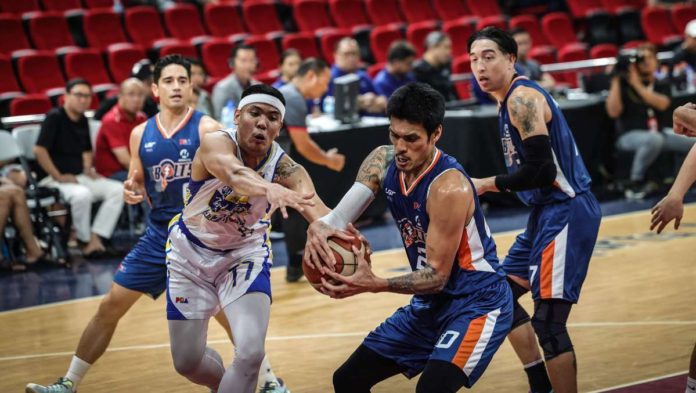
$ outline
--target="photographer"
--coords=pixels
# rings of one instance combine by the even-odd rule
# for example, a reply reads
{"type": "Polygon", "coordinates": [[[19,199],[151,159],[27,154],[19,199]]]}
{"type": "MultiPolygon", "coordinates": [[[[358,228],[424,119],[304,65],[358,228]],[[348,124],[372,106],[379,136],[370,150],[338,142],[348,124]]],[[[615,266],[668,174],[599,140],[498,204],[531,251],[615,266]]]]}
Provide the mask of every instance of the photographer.
{"type": "Polygon", "coordinates": [[[685,137],[675,134],[671,128],[666,127],[664,112],[670,108],[670,84],[666,81],[656,80],[655,74],[658,64],[655,45],[645,43],[637,47],[634,56],[619,56],[614,71],[606,104],[607,113],[612,118],[617,120],[617,129],[619,133],[616,143],[616,149],[635,152],[630,172],[630,184],[626,191],[626,197],[630,199],[641,199],[649,192],[645,177],[646,171],[663,150],[687,153],[694,142],[685,137]]]}

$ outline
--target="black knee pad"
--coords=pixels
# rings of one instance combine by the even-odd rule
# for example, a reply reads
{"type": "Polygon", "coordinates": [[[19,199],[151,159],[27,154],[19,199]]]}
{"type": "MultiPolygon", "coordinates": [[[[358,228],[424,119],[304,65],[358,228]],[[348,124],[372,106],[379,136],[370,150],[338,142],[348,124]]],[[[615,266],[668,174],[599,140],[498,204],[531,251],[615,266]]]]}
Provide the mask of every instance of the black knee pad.
{"type": "Polygon", "coordinates": [[[529,291],[508,277],[507,276],[507,280],[511,288],[513,296],[514,301],[513,306],[513,318],[511,330],[521,325],[530,321],[530,316],[526,311],[519,303],[518,299],[523,295],[529,291]]]}
{"type": "Polygon", "coordinates": [[[416,393],[456,393],[461,387],[465,386],[471,388],[467,377],[461,369],[452,363],[440,360],[429,360],[419,380],[416,389],[416,393]]]}
{"type": "Polygon", "coordinates": [[[545,360],[549,360],[554,358],[563,353],[573,351],[573,346],[567,331],[566,324],[573,303],[561,300],[542,300],[535,302],[535,312],[531,322],[544,353],[545,360]]]}

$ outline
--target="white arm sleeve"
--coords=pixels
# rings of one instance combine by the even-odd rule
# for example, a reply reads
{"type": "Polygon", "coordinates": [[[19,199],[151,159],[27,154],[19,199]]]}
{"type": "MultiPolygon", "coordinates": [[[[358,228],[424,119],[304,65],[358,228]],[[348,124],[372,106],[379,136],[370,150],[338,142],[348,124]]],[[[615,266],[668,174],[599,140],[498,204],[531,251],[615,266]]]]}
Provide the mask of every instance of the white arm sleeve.
{"type": "Polygon", "coordinates": [[[346,229],[349,223],[353,222],[359,217],[375,198],[371,189],[362,183],[355,182],[336,207],[328,214],[319,219],[327,224],[340,229],[346,229]]]}

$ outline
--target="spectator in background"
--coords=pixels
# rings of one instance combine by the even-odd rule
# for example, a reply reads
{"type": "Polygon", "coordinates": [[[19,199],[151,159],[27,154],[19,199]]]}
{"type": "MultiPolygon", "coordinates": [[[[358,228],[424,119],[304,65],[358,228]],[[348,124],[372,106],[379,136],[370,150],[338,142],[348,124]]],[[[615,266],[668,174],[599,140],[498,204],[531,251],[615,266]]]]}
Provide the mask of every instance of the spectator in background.
{"type": "Polygon", "coordinates": [[[94,168],[88,121],[84,114],[89,107],[92,95],[91,85],[83,79],[72,79],[66,85],[64,106],[53,109],[46,114],[34,152],[41,168],[48,175],[38,183],[43,186],[58,188],[63,198],[69,203],[78,241],[82,244],[81,251],[87,257],[105,251],[101,238],[110,239],[123,207],[123,186],[120,182],[100,176],[94,168]],[[93,223],[90,226],[92,202],[102,201],[93,223]]]}
{"type": "MultiPolygon", "coordinates": [[[[22,264],[17,261],[6,261],[1,251],[0,254],[0,266],[7,267],[14,271],[22,271],[27,269],[25,265],[31,265],[39,261],[43,255],[43,253],[33,232],[33,226],[27,204],[25,192],[23,187],[14,183],[10,178],[9,173],[18,170],[22,172],[21,167],[11,164],[3,168],[2,173],[0,173],[0,234],[4,234],[5,227],[9,219],[12,219],[12,224],[17,231],[19,237],[23,242],[26,253],[22,264]]],[[[0,236],[0,243],[4,237],[0,236]]]]}
{"type": "Polygon", "coordinates": [[[358,100],[358,105],[361,111],[374,114],[380,114],[385,112],[387,100],[385,96],[377,94],[372,82],[367,73],[359,68],[360,60],[360,53],[357,41],[349,37],[345,37],[337,43],[334,53],[335,63],[331,68],[331,81],[330,81],[327,96],[333,96],[333,81],[337,78],[349,74],[356,74],[360,79],[360,86],[358,100]]]}
{"type": "Polygon", "coordinates": [[[258,65],[258,61],[254,47],[242,44],[235,46],[231,53],[229,60],[229,66],[233,71],[226,77],[217,83],[213,89],[212,97],[212,101],[214,112],[214,118],[220,121],[227,127],[231,127],[233,123],[234,112],[241,98],[242,91],[251,85],[261,83],[253,78],[258,65]],[[227,108],[224,119],[223,116],[223,108],[227,108]]]}
{"type": "Polygon", "coordinates": [[[399,40],[392,43],[389,48],[387,55],[388,63],[376,76],[373,81],[374,88],[378,95],[389,98],[396,89],[408,83],[416,81],[412,71],[413,65],[416,55],[416,49],[407,41],[403,40],[399,40]]]}
{"type": "Polygon", "coordinates": [[[675,49],[670,65],[670,74],[676,69],[690,67],[691,71],[696,70],[696,20],[692,20],[686,25],[684,33],[684,39],[681,45],[675,49]]]}
{"type": "Polygon", "coordinates": [[[193,90],[198,92],[195,103],[192,107],[205,115],[212,116],[213,109],[210,97],[208,93],[204,88],[207,76],[204,68],[202,64],[198,59],[188,58],[187,59],[191,65],[191,76],[190,80],[193,90]]]}
{"type": "Polygon", "coordinates": [[[134,127],[148,119],[142,111],[145,96],[142,82],[136,78],[129,78],[120,85],[117,104],[104,116],[96,139],[95,154],[95,168],[99,175],[122,182],[126,180],[130,161],[130,134],[134,127]]]}
{"type": "Polygon", "coordinates": [[[625,64],[617,63],[606,103],[607,112],[610,117],[617,120],[617,128],[620,134],[615,144],[618,150],[635,152],[630,172],[630,184],[625,194],[628,199],[642,199],[651,189],[645,177],[646,171],[663,150],[687,153],[695,141],[681,135],[675,135],[673,130],[667,127],[668,123],[664,116],[671,103],[671,87],[667,81],[656,79],[655,75],[658,65],[655,46],[651,44],[642,44],[636,48],[638,58],[644,58],[639,62],[625,64]]]}
{"type": "MultiPolygon", "coordinates": [[[[325,166],[332,170],[340,172],[345,164],[345,156],[338,153],[336,148],[325,151],[314,142],[307,131],[306,118],[308,114],[306,101],[322,97],[327,90],[330,77],[330,70],[328,64],[320,59],[310,58],[303,61],[292,81],[279,89],[286,101],[286,111],[284,119],[285,126],[282,130],[277,140],[283,149],[295,160],[300,156],[312,163],[325,166]]],[[[289,260],[286,272],[286,281],[293,282],[299,280],[303,275],[301,264],[306,237],[307,223],[301,215],[293,209],[288,209],[289,217],[282,223],[289,260]]]]}
{"type": "Polygon", "coordinates": [[[512,35],[518,46],[518,50],[516,64],[518,73],[527,77],[532,80],[538,82],[541,87],[548,91],[551,91],[555,85],[555,79],[548,73],[542,71],[539,63],[532,59],[528,58],[528,54],[533,45],[531,35],[525,30],[521,28],[517,28],[510,31],[511,36],[512,35]]]}
{"type": "Polygon", "coordinates": [[[428,84],[443,95],[446,101],[456,101],[458,98],[453,84],[450,78],[451,74],[452,46],[451,39],[445,34],[439,31],[434,31],[429,33],[425,40],[425,52],[422,59],[420,59],[414,64],[413,72],[417,81],[428,84]]]}
{"type": "Polygon", "coordinates": [[[278,89],[292,80],[297,73],[301,62],[301,57],[299,52],[295,48],[290,48],[282,52],[279,68],[280,76],[272,85],[274,88],[278,89]]]}
{"type": "MultiPolygon", "coordinates": [[[[154,116],[159,110],[157,102],[153,98],[151,89],[152,81],[152,74],[153,66],[149,60],[143,59],[134,64],[131,71],[131,76],[140,80],[143,84],[143,90],[146,98],[142,110],[146,115],[148,117],[154,116]]],[[[116,95],[106,99],[101,102],[99,107],[95,112],[94,119],[101,120],[106,113],[118,102],[118,96],[116,95]]]]}

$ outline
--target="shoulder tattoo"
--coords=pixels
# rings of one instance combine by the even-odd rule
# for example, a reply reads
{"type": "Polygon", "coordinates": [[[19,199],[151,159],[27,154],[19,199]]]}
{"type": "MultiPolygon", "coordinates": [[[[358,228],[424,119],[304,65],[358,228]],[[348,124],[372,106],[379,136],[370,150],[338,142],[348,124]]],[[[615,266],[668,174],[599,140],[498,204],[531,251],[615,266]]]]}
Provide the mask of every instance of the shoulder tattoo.
{"type": "Polygon", "coordinates": [[[363,162],[359,170],[356,181],[367,185],[375,192],[377,192],[380,186],[389,163],[394,159],[394,148],[390,145],[385,145],[373,150],[363,162]]]}
{"type": "Polygon", "coordinates": [[[512,97],[509,105],[511,117],[514,119],[517,124],[520,131],[526,135],[533,133],[535,129],[535,122],[537,115],[536,107],[533,99],[528,98],[518,95],[512,97]]]}

